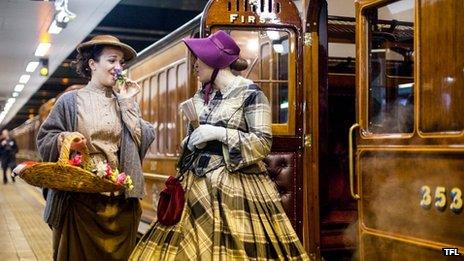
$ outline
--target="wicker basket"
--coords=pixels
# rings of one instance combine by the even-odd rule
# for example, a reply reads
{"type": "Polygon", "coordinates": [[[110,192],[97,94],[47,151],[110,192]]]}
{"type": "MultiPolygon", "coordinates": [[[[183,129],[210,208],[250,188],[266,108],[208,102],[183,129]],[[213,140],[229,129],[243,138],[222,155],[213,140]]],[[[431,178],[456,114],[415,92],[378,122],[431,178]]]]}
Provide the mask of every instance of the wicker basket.
{"type": "MultiPolygon", "coordinates": [[[[70,165],[69,160],[70,147],[73,140],[79,136],[71,134],[66,137],[63,141],[58,162],[25,162],[20,164],[13,172],[18,175],[30,185],[66,191],[93,193],[104,192],[114,192],[120,190],[123,186],[118,185],[107,179],[98,177],[97,175],[82,168],[70,165]]],[[[86,147],[82,153],[82,166],[87,169],[92,164],[88,153],[88,149],[86,147]]]]}

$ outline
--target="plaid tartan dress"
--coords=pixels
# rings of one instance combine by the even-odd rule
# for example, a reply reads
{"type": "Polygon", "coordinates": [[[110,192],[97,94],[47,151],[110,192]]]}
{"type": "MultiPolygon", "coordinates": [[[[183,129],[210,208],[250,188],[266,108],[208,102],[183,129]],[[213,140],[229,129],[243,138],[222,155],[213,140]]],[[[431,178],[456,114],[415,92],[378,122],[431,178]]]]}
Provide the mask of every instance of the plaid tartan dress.
{"type": "Polygon", "coordinates": [[[185,191],[186,201],[181,219],[175,226],[165,226],[156,222],[143,237],[132,253],[130,260],[309,260],[307,255],[281,205],[280,199],[274,184],[268,176],[262,159],[269,153],[272,139],[271,128],[271,114],[268,100],[262,91],[250,81],[238,76],[221,94],[218,90],[212,94],[213,99],[207,105],[203,105],[203,96],[200,91],[193,97],[201,124],[208,124],[225,127],[227,131],[227,141],[222,146],[222,156],[206,152],[200,153],[193,165],[193,169],[187,172],[182,183],[185,191]]]}

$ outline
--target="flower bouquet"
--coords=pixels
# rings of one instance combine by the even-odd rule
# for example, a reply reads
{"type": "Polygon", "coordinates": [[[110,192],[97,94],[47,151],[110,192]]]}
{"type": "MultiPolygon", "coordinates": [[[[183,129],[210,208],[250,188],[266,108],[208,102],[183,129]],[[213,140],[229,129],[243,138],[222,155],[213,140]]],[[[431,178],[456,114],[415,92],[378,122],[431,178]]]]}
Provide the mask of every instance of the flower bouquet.
{"type": "Polygon", "coordinates": [[[133,188],[131,177],[127,175],[123,172],[119,172],[118,169],[112,169],[110,165],[105,161],[99,162],[93,167],[89,167],[84,165],[82,161],[82,154],[78,153],[72,157],[69,161],[70,165],[82,168],[93,173],[101,178],[107,179],[118,185],[123,187],[130,192],[133,188]]]}
{"type": "Polygon", "coordinates": [[[72,135],[68,135],[64,140],[62,144],[59,158],[57,162],[36,162],[28,161],[20,164],[12,171],[33,186],[42,187],[66,191],[93,193],[106,192],[114,192],[122,189],[131,190],[133,187],[131,178],[115,169],[111,169],[110,165],[105,162],[99,162],[94,166],[86,148],[82,152],[82,154],[77,154],[69,158],[71,142],[78,136],[72,135]]]}
{"type": "Polygon", "coordinates": [[[120,69],[115,69],[115,73],[114,76],[116,80],[119,85],[124,85],[126,83],[127,79],[127,71],[120,69]]]}

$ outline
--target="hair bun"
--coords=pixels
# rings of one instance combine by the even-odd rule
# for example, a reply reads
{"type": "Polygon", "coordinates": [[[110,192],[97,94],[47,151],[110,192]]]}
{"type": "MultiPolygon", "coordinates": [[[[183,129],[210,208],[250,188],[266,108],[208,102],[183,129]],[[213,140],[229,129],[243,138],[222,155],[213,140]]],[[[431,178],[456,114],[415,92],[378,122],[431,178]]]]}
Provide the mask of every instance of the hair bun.
{"type": "Polygon", "coordinates": [[[245,59],[241,58],[239,58],[234,62],[230,65],[230,67],[231,69],[237,71],[242,71],[248,68],[248,63],[245,59]]]}

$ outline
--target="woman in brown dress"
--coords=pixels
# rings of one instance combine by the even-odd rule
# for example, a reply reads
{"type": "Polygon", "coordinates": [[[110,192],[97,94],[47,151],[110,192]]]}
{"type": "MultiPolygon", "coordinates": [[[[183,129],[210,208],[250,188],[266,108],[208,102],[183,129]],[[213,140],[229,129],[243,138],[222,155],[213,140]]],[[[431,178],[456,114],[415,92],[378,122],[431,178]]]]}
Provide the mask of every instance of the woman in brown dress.
{"type": "Polygon", "coordinates": [[[71,133],[80,137],[74,140],[70,148],[79,151],[86,145],[94,164],[105,161],[113,168],[124,172],[131,177],[134,187],[131,191],[123,190],[113,193],[74,193],[55,190],[49,190],[44,217],[53,230],[54,260],[127,260],[136,242],[136,234],[141,215],[140,198],[144,196],[144,186],[141,162],[154,137],[154,133],[152,125],[142,120],[134,96],[138,93],[140,88],[138,84],[130,80],[118,85],[116,79],[117,73],[121,71],[125,62],[134,58],[137,54],[131,47],[108,35],[100,35],[87,42],[81,44],[77,47],[78,53],[76,64],[78,73],[90,80],[84,88],[66,93],[59,98],[49,115],[40,128],[37,139],[38,149],[44,161],[56,161],[64,138],[71,133]]]}

